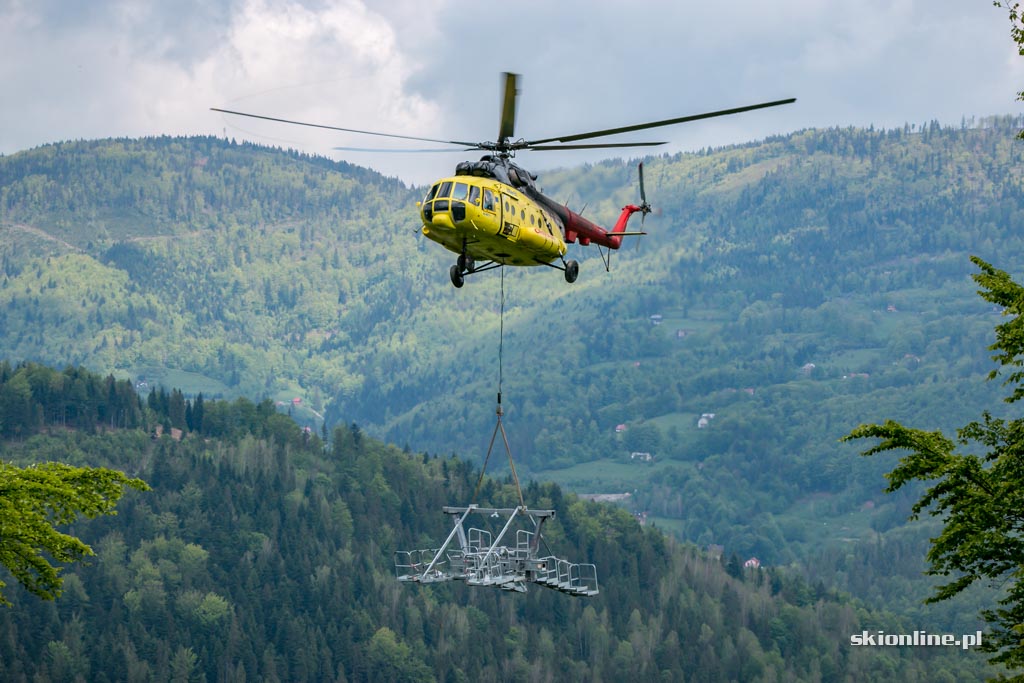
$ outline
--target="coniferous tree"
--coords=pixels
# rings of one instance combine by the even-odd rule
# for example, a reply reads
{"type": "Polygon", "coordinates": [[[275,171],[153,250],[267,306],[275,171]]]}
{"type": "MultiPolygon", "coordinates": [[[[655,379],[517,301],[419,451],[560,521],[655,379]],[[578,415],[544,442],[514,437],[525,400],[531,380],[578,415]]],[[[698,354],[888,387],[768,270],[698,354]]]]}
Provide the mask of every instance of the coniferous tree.
{"type": "MultiPolygon", "coordinates": [[[[983,609],[982,614],[993,630],[983,647],[997,654],[991,660],[1015,669],[1024,668],[1024,640],[1020,639],[1024,616],[1024,428],[1024,418],[1007,420],[995,418],[987,411],[977,420],[958,430],[955,441],[937,431],[929,432],[905,427],[896,421],[860,426],[844,439],[881,438],[882,442],[862,453],[869,456],[890,451],[910,451],[886,477],[889,483],[887,491],[894,492],[915,481],[933,482],[913,507],[913,520],[925,511],[943,519],[943,530],[928,550],[929,574],[955,578],[937,587],[929,602],[951,599],[978,581],[1006,584],[1006,595],[999,600],[997,607],[983,609]],[[958,447],[987,448],[985,455],[957,452],[958,447]]],[[[996,342],[989,347],[1001,367],[990,372],[990,380],[1005,374],[1004,385],[1013,388],[1006,401],[1012,403],[1024,398],[1024,291],[1008,274],[975,257],[980,272],[974,275],[983,298],[1002,308],[1009,320],[996,328],[996,342]]]]}

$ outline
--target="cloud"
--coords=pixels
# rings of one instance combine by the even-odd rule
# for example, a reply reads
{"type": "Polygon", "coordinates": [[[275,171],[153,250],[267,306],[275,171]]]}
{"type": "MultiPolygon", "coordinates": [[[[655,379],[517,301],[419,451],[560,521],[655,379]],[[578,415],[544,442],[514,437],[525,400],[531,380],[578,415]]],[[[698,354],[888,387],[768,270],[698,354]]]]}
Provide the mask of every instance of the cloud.
{"type": "MultiPolygon", "coordinates": [[[[214,54],[205,66],[222,95],[220,102],[233,108],[246,107],[262,114],[353,128],[375,128],[384,123],[404,132],[433,124],[438,111],[428,99],[405,92],[404,82],[413,69],[401,52],[390,24],[358,1],[337,2],[315,11],[293,2],[269,2],[265,0],[250,0],[232,22],[227,48],[214,54]]],[[[288,135],[327,142],[339,135],[290,129],[288,135]]],[[[253,124],[235,119],[227,125],[248,128],[253,124]]],[[[280,126],[269,128],[280,132],[280,126]]]]}
{"type": "Polygon", "coordinates": [[[15,4],[2,16],[0,41],[7,65],[0,73],[6,89],[15,91],[22,106],[0,113],[0,152],[9,153],[34,144],[75,138],[190,133],[221,133],[327,153],[339,136],[224,116],[209,111],[210,106],[250,110],[264,114],[356,128],[392,126],[401,131],[430,130],[438,117],[436,106],[426,98],[405,92],[404,82],[413,69],[401,52],[390,24],[359,0],[348,0],[315,7],[288,0],[246,0],[236,5],[182,6],[182,24],[177,29],[165,3],[99,3],[93,13],[66,22],[52,5],[15,4]]]}
{"type": "MultiPolygon", "coordinates": [[[[508,20],[471,10],[472,3],[455,1],[440,4],[422,23],[444,27],[440,40],[406,46],[409,56],[423,67],[409,84],[438,103],[448,130],[487,140],[494,137],[497,125],[497,73],[509,69],[523,74],[517,133],[529,137],[543,137],[672,117],[795,96],[796,105],[654,131],[636,138],[670,140],[669,152],[752,140],[809,127],[868,126],[894,127],[937,119],[947,124],[958,124],[961,118],[1021,111],[1012,99],[1024,79],[1024,61],[1015,56],[1004,14],[984,3],[965,3],[960,0],[867,0],[854,6],[832,0],[784,0],[772,3],[744,0],[722,3],[652,0],[643,3],[521,0],[508,20]]],[[[534,169],[594,160],[603,153],[531,154],[525,162],[534,169]]]]}
{"type": "MultiPolygon", "coordinates": [[[[87,4],[54,0],[8,0],[0,6],[0,84],[10,105],[0,108],[0,154],[63,139],[166,134],[222,134],[342,158],[420,183],[447,173],[463,155],[360,154],[334,151],[335,146],[379,147],[403,143],[223,116],[208,110],[213,106],[352,128],[434,138],[493,140],[498,130],[500,71],[523,73],[517,133],[528,138],[568,134],[796,96],[797,105],[654,131],[638,138],[670,140],[667,152],[747,141],[803,128],[856,125],[897,126],[934,119],[956,125],[962,116],[1020,112],[1013,96],[1024,86],[1024,62],[1013,49],[1005,13],[986,4],[951,0],[867,0],[854,6],[834,0],[734,0],[728,4],[673,0],[630,3],[607,0],[521,0],[498,11],[471,0],[188,0],[98,0],[87,4]]],[[[591,161],[604,154],[534,154],[519,159],[534,170],[591,161]]]]}

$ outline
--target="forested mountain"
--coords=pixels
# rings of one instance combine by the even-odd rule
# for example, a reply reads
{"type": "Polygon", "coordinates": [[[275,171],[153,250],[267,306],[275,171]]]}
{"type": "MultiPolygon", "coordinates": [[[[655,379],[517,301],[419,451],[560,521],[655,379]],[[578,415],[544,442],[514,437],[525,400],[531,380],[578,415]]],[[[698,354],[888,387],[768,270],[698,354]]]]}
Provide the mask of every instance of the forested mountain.
{"type": "MultiPolygon", "coordinates": [[[[932,123],[893,130],[837,129],[804,131],[754,144],[644,159],[648,197],[662,213],[647,217],[648,236],[615,254],[607,274],[593,251],[579,248],[581,279],[571,286],[546,268],[505,272],[504,420],[522,474],[584,493],[631,493],[626,505],[689,542],[806,570],[812,581],[897,607],[926,627],[972,627],[973,604],[948,613],[919,607],[926,531],[902,528],[914,496],[883,497],[885,459],[862,459],[836,441],[858,424],[891,418],[922,427],[951,429],[1000,404],[999,387],[983,381],[992,366],[985,353],[1000,315],[974,295],[968,253],[1015,274],[1024,269],[1024,148],[1013,138],[1022,121],[992,118],[948,128],[932,123]],[[633,453],[652,453],[653,461],[630,460],[633,453]]],[[[155,138],[63,143],[0,158],[0,357],[83,366],[190,396],[271,398],[321,434],[321,416],[402,446],[480,459],[493,428],[501,278],[483,274],[456,291],[447,282],[451,255],[416,234],[418,190],[343,163],[212,138],[155,138]]],[[[542,176],[544,190],[605,223],[637,195],[634,163],[609,162],[542,176]]]]}
{"type": "MultiPolygon", "coordinates": [[[[601,595],[586,600],[535,587],[524,595],[462,585],[412,586],[397,582],[391,555],[395,548],[428,547],[448,532],[441,505],[469,503],[479,471],[463,460],[388,447],[349,427],[338,427],[328,445],[275,410],[272,402],[190,400],[173,395],[139,398],[125,382],[75,369],[60,372],[41,366],[0,364],[0,416],[36,415],[18,438],[0,440],[0,458],[20,464],[50,459],[122,469],[151,483],[152,491],[125,495],[117,516],[80,523],[71,530],[95,546],[96,561],[67,572],[62,598],[45,603],[17,588],[6,591],[13,608],[0,610],[0,677],[7,681],[204,681],[653,680],[698,681],[857,680],[978,681],[987,671],[981,653],[950,648],[850,647],[851,634],[910,632],[918,626],[809,584],[789,572],[741,568],[734,557],[725,562],[671,541],[616,507],[584,502],[552,485],[531,484],[524,493],[530,505],[558,510],[546,540],[560,554],[594,561],[600,571],[601,595]],[[110,427],[114,415],[127,415],[133,427],[110,427]]],[[[510,484],[488,479],[476,500],[482,504],[511,505],[517,496],[510,484]]]]}

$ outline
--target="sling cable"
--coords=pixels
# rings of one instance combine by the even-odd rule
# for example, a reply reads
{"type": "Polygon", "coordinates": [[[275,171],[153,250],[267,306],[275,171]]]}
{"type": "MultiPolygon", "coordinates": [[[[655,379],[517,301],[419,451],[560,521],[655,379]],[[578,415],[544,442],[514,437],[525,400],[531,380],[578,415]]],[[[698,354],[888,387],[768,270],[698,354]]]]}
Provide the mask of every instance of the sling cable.
{"type": "Polygon", "coordinates": [[[458,580],[472,586],[488,586],[525,594],[530,583],[550,588],[572,596],[591,597],[599,594],[596,566],[592,564],[578,564],[550,555],[541,556],[542,527],[547,520],[555,517],[555,510],[529,510],[526,506],[502,419],[503,344],[505,299],[504,272],[502,267],[498,361],[497,420],[470,505],[463,507],[445,506],[441,509],[452,521],[451,531],[440,547],[395,552],[396,575],[399,581],[424,584],[458,580]],[[520,505],[514,508],[484,508],[476,504],[498,433],[500,432],[520,505]],[[482,515],[486,525],[489,518],[497,519],[508,518],[500,530],[496,528],[500,523],[490,528],[465,526],[465,522],[471,514],[482,515]]]}

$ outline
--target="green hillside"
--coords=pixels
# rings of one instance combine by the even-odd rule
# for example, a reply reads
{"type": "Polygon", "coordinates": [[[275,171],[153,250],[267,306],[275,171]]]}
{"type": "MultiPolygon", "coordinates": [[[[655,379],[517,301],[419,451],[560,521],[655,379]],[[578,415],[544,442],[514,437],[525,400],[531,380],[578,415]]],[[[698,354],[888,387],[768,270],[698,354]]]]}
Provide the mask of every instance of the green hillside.
{"type": "MultiPolygon", "coordinates": [[[[1013,136],[1021,121],[995,118],[951,129],[934,123],[894,130],[814,129],[743,146],[644,159],[648,196],[661,213],[647,217],[648,236],[615,254],[608,274],[593,250],[577,248],[582,277],[571,287],[547,268],[507,271],[503,379],[505,423],[522,474],[582,493],[630,493],[626,506],[701,548],[713,544],[772,565],[797,564],[818,580],[929,618],[917,604],[928,588],[919,578],[927,530],[903,530],[911,498],[882,496],[885,459],[862,459],[836,441],[858,424],[890,418],[925,428],[951,429],[1000,404],[999,387],[982,381],[992,366],[984,351],[1000,316],[973,293],[969,253],[1016,275],[1024,268],[1024,150],[1013,136]],[[886,571],[886,550],[899,549],[900,571],[886,571]],[[651,463],[629,459],[633,452],[653,454],[651,463]]],[[[342,163],[212,138],[156,138],[64,143],[0,158],[0,357],[73,365],[208,397],[248,396],[280,402],[304,425],[357,425],[363,433],[403,446],[481,460],[494,424],[501,278],[491,272],[455,291],[446,276],[453,257],[418,235],[415,202],[422,191],[342,163]]],[[[636,199],[634,163],[609,162],[543,176],[544,189],[601,222],[613,221],[619,206],[636,199]]],[[[966,623],[969,607],[939,617],[949,627],[966,623]]]]}
{"type": "MultiPolygon", "coordinates": [[[[0,364],[0,417],[23,418],[20,436],[0,440],[0,459],[20,464],[58,458],[74,464],[116,467],[148,481],[153,491],[125,495],[115,516],[79,523],[72,530],[96,549],[95,562],[67,571],[62,598],[46,603],[11,585],[4,593],[14,605],[0,611],[0,657],[5,681],[242,681],[697,680],[701,681],[854,680],[968,681],[991,673],[979,652],[958,649],[850,647],[850,636],[863,632],[907,633],[924,626],[878,611],[774,569],[742,569],[735,558],[718,560],[642,526],[624,510],[581,501],[553,485],[531,484],[524,493],[530,505],[558,511],[545,540],[556,553],[597,563],[602,593],[586,600],[535,587],[524,595],[457,584],[410,586],[396,582],[391,555],[396,548],[428,547],[447,532],[440,506],[469,503],[479,472],[459,459],[398,450],[343,426],[327,445],[264,402],[187,400],[178,392],[134,396],[128,383],[74,369],[59,372],[42,366],[0,364]]],[[[517,497],[509,484],[489,479],[476,500],[482,504],[510,505],[517,497]]]]}

